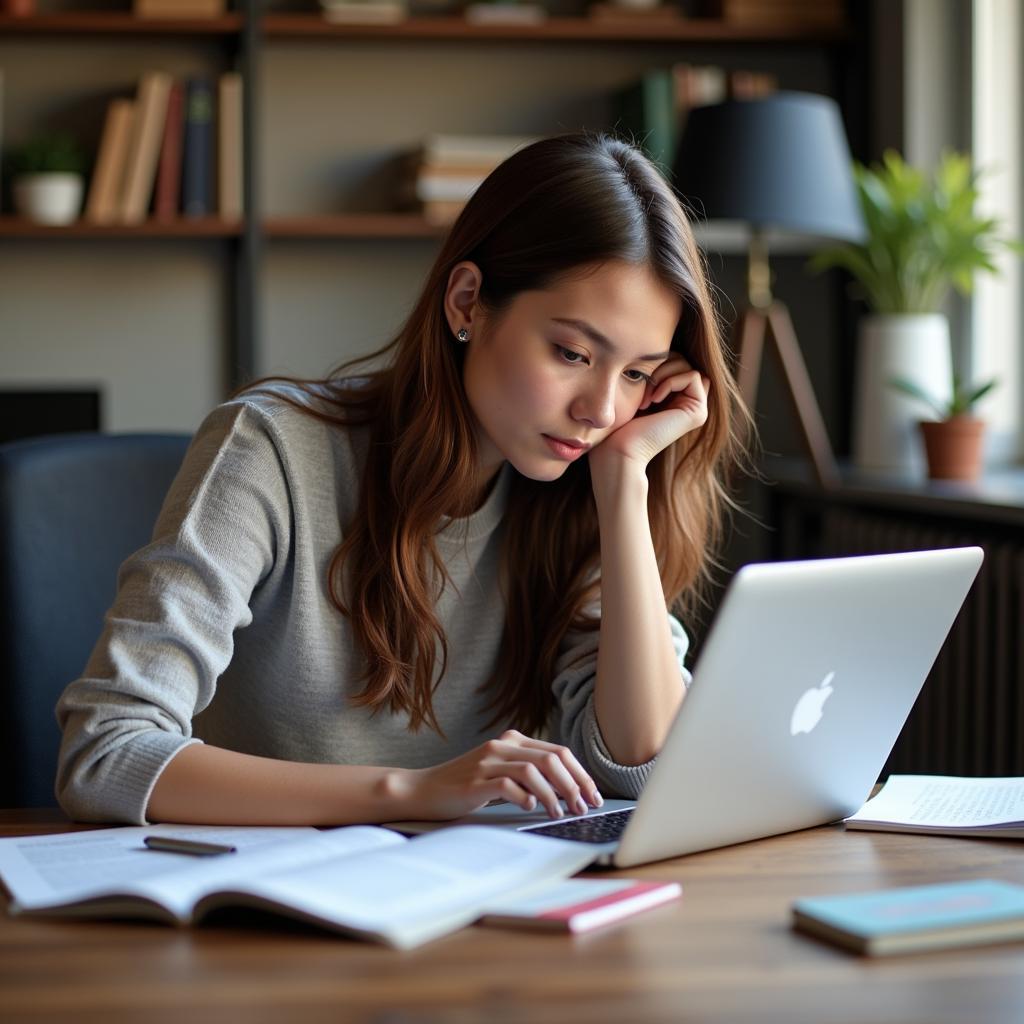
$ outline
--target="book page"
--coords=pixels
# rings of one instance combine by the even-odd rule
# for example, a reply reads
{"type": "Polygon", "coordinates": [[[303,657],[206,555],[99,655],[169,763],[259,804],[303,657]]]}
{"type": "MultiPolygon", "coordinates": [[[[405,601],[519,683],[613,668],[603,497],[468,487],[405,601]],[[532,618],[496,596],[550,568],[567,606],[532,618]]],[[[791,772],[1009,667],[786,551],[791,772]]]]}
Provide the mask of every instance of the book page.
{"type": "Polygon", "coordinates": [[[541,881],[570,875],[590,863],[595,853],[585,845],[478,826],[467,826],[430,833],[369,857],[354,857],[342,863],[328,862],[270,875],[235,889],[272,903],[292,908],[313,919],[378,935],[396,946],[406,947],[472,922],[489,899],[541,881]]]}
{"type": "MultiPolygon", "coordinates": [[[[0,873],[19,911],[71,904],[104,896],[135,895],[151,899],[178,914],[189,909],[197,891],[252,870],[277,869],[312,857],[332,855],[340,848],[337,840],[322,840],[321,836],[330,836],[311,827],[233,827],[198,825],[163,824],[147,826],[100,829],[80,832],[0,839],[0,873]],[[142,844],[147,835],[164,835],[236,846],[238,853],[200,857],[150,850],[142,844]]],[[[386,830],[377,830],[386,844],[405,841],[386,830]]],[[[365,837],[352,837],[345,845],[361,849],[369,845],[365,837]]]]}
{"type": "Polygon", "coordinates": [[[346,858],[369,854],[376,858],[378,850],[404,846],[409,840],[390,831],[374,826],[346,826],[323,831],[312,830],[312,834],[290,843],[277,845],[252,852],[242,861],[235,861],[234,855],[202,858],[203,863],[191,869],[187,875],[180,874],[151,879],[136,886],[135,892],[160,902],[183,919],[190,918],[195,904],[204,897],[259,881],[266,876],[288,871],[303,874],[324,865],[336,866],[346,858]]]}
{"type": "Polygon", "coordinates": [[[1019,827],[1024,821],[1024,778],[974,778],[939,776],[891,775],[879,793],[846,821],[851,822],[863,821],[955,829],[989,827],[993,829],[1019,827]]]}

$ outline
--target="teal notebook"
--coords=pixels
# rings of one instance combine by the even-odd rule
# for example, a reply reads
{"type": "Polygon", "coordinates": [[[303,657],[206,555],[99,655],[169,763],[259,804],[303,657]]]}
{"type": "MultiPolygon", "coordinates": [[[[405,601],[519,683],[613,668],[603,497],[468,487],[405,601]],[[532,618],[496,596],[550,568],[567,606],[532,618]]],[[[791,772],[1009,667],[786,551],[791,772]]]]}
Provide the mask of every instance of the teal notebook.
{"type": "Polygon", "coordinates": [[[799,900],[793,905],[793,926],[798,929],[868,955],[881,955],[1014,940],[1024,938],[1024,886],[993,880],[973,880],[959,882],[845,894],[799,900]]]}

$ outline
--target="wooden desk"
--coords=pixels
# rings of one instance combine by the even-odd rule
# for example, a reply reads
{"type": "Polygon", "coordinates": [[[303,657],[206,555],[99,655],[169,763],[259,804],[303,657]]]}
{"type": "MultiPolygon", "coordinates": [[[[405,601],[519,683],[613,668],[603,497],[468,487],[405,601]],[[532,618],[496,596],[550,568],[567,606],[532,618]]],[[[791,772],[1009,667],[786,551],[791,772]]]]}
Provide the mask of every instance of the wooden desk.
{"type": "MultiPolygon", "coordinates": [[[[235,916],[185,931],[150,923],[28,920],[0,917],[0,1021],[217,1021],[354,1021],[369,1024],[513,1024],[753,1021],[783,1024],[838,1021],[980,1024],[1024,1021],[1024,943],[866,961],[790,931],[789,905],[798,896],[977,877],[994,877],[1024,883],[1024,846],[1021,842],[857,833],[826,827],[631,869],[629,876],[680,880],[684,899],[606,930],[577,938],[474,927],[403,954],[303,927],[235,916]]],[[[70,826],[56,812],[0,811],[0,836],[69,830],[70,826]]]]}

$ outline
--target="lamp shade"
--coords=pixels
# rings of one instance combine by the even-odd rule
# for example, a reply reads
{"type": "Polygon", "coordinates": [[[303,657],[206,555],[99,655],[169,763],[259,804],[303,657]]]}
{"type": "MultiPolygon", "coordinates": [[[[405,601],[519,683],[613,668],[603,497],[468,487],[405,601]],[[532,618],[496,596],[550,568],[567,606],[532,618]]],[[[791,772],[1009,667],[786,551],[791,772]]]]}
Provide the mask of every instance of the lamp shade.
{"type": "Polygon", "coordinates": [[[760,230],[771,228],[837,240],[859,241],[865,230],[851,172],[851,157],[837,104],[827,97],[800,92],[778,92],[761,98],[731,101],[696,108],[689,113],[677,153],[674,169],[676,187],[698,215],[710,220],[741,220],[760,230]]]}

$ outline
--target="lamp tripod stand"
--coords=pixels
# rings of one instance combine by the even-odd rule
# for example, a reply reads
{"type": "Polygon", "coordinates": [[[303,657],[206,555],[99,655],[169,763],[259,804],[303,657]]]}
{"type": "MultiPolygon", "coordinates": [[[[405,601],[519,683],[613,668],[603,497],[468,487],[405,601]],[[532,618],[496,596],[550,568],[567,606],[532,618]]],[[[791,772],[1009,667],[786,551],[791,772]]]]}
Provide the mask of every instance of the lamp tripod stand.
{"type": "Polygon", "coordinates": [[[748,274],[748,304],[736,321],[733,334],[738,359],[737,382],[742,396],[751,412],[755,406],[764,348],[767,340],[774,349],[818,484],[824,489],[835,487],[840,480],[824,423],[799,346],[788,308],[771,296],[767,248],[761,235],[756,231],[750,239],[748,274]]]}

